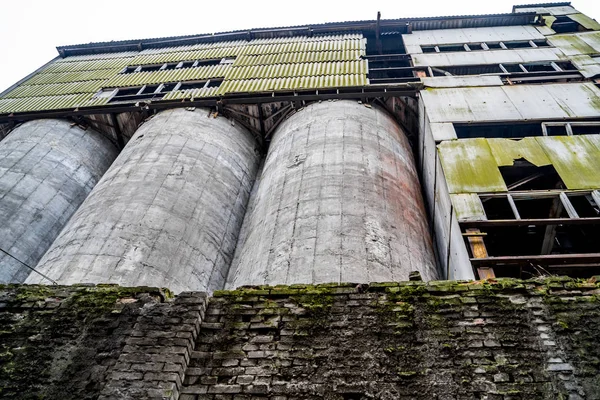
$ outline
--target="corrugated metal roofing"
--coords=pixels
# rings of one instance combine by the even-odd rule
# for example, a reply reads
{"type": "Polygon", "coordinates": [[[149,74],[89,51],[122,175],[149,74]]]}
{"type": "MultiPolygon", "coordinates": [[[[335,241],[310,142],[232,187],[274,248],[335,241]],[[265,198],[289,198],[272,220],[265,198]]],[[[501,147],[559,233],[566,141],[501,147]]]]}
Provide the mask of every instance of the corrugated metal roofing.
{"type": "Polygon", "coordinates": [[[335,35],[292,36],[206,43],[146,50],[75,56],[57,60],[3,97],[0,112],[13,112],[74,107],[79,106],[102,105],[108,101],[107,97],[92,98],[100,88],[130,87],[153,84],[223,78],[223,82],[219,88],[193,89],[169,93],[164,99],[192,98],[219,95],[228,93],[307,88],[355,86],[367,84],[367,62],[361,58],[365,55],[366,41],[360,33],[347,33],[335,35]],[[131,73],[121,73],[123,67],[195,60],[220,59],[227,57],[235,58],[234,64],[227,64],[131,73]]]}
{"type": "Polygon", "coordinates": [[[123,74],[117,75],[105,82],[104,87],[120,87],[137,86],[147,84],[153,84],[186,81],[200,80],[212,78],[221,78],[225,77],[226,71],[232,67],[229,65],[217,65],[213,66],[207,66],[192,68],[186,68],[149,72],[142,72],[123,74]]]}
{"type": "Polygon", "coordinates": [[[263,55],[242,55],[236,58],[235,65],[240,66],[265,65],[278,64],[288,64],[308,62],[324,62],[360,60],[364,53],[362,50],[351,50],[349,51],[336,51],[308,52],[301,55],[294,53],[287,53],[263,55]]]}
{"type": "Polygon", "coordinates": [[[26,86],[21,86],[10,92],[5,98],[13,98],[30,97],[47,96],[68,94],[87,93],[94,93],[104,86],[105,80],[97,80],[93,81],[73,82],[50,84],[26,86]]]}
{"type": "Polygon", "coordinates": [[[278,90],[293,89],[328,88],[350,86],[362,86],[368,84],[366,76],[362,74],[356,75],[333,75],[313,77],[302,77],[286,78],[264,79],[236,80],[227,80],[222,83],[219,89],[219,94],[238,92],[257,92],[278,90]]]}
{"type": "Polygon", "coordinates": [[[598,140],[599,135],[580,135],[578,136],[550,136],[531,137],[518,140],[504,138],[488,139],[481,138],[473,139],[462,139],[443,142],[437,146],[450,193],[466,193],[499,192],[508,191],[497,166],[513,165],[515,159],[524,158],[538,166],[552,164],[568,189],[574,190],[585,189],[595,189],[600,187],[600,151],[598,140]]]}

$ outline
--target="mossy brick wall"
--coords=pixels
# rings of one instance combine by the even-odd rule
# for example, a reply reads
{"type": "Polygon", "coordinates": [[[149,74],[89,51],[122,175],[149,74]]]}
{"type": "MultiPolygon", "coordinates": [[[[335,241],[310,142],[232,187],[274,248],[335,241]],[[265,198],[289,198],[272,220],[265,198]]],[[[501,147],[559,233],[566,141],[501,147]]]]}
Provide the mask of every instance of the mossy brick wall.
{"type": "Polygon", "coordinates": [[[201,312],[205,302],[205,294],[183,294],[173,301],[168,301],[169,291],[149,287],[125,288],[114,285],[45,286],[37,285],[0,285],[0,399],[51,399],[176,398],[178,394],[177,387],[183,376],[186,351],[191,351],[193,336],[199,329],[201,312]]]}
{"type": "Polygon", "coordinates": [[[407,282],[364,285],[346,284],[337,285],[257,287],[217,293],[208,301],[205,293],[183,293],[171,299],[168,292],[155,288],[123,288],[116,286],[0,286],[0,399],[74,399],[287,400],[316,398],[333,399],[600,399],[600,285],[593,281],[552,278],[546,280],[465,282],[407,282]]]}
{"type": "Polygon", "coordinates": [[[215,293],[209,304],[185,378],[180,400],[309,399],[563,399],[600,399],[600,329],[599,286],[595,283],[557,278],[543,281],[500,280],[491,282],[410,282],[383,284],[262,287],[215,293]]]}

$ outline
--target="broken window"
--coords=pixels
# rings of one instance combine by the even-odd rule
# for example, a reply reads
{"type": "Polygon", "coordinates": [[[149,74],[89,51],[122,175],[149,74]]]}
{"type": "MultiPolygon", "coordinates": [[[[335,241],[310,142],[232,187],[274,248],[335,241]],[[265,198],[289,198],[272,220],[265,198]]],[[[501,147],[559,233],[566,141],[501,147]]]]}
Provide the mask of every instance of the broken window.
{"type": "Polygon", "coordinates": [[[169,92],[178,90],[197,89],[219,87],[224,78],[212,78],[208,80],[184,82],[174,82],[162,84],[152,84],[134,87],[118,88],[109,88],[103,89],[94,96],[96,97],[109,97],[109,103],[160,100],[169,92]]]}
{"type": "Polygon", "coordinates": [[[588,30],[582,26],[577,22],[572,19],[567,15],[561,15],[559,16],[555,16],[556,20],[552,23],[551,28],[557,33],[569,33],[583,31],[588,30]]]}
{"type": "Polygon", "coordinates": [[[559,273],[579,277],[587,277],[600,273],[600,258],[597,241],[600,236],[600,191],[538,190],[522,190],[511,193],[492,193],[478,195],[486,217],[479,221],[464,221],[460,222],[472,263],[480,276],[507,276],[524,278],[552,273],[559,273]]]}
{"type": "Polygon", "coordinates": [[[376,56],[368,56],[369,65],[368,78],[371,83],[386,83],[407,82],[418,81],[420,76],[417,71],[423,68],[416,68],[411,66],[410,59],[407,55],[384,55],[376,56]]]}
{"type": "Polygon", "coordinates": [[[561,189],[565,186],[553,165],[548,165],[539,167],[524,159],[518,159],[510,166],[499,166],[500,172],[509,191],[518,190],[546,190],[561,189]]]}
{"type": "Polygon", "coordinates": [[[524,40],[522,41],[514,41],[492,42],[471,43],[435,45],[421,45],[421,49],[423,53],[455,52],[474,51],[501,50],[527,48],[548,47],[552,46],[545,40],[524,40]]]}
{"type": "Polygon", "coordinates": [[[229,57],[225,58],[217,59],[195,60],[167,63],[146,65],[128,66],[121,71],[121,74],[127,74],[141,72],[153,72],[157,71],[199,67],[203,66],[224,65],[230,65],[234,63],[236,57],[229,57]]]}
{"type": "Polygon", "coordinates": [[[506,123],[484,124],[454,124],[454,129],[458,139],[477,138],[503,138],[518,139],[526,137],[545,136],[568,136],[577,135],[600,134],[600,121],[553,121],[551,122],[515,123],[510,124],[506,123]]]}

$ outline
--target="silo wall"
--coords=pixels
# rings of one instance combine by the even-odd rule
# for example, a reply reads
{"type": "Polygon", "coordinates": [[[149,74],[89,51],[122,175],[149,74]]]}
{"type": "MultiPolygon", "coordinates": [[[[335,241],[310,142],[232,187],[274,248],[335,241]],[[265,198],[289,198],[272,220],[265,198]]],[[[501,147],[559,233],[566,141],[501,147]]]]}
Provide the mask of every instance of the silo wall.
{"type": "Polygon", "coordinates": [[[228,278],[227,289],[245,285],[342,282],[365,282],[407,280],[410,271],[419,271],[426,281],[438,278],[419,181],[409,143],[398,124],[382,109],[366,106],[353,101],[313,103],[283,122],[274,135],[258,185],[249,206],[228,278]]]}
{"type": "MultiPolygon", "coordinates": [[[[81,204],[117,156],[118,150],[108,139],[91,129],[84,130],[64,120],[47,119],[31,121],[19,126],[0,142],[0,249],[0,283],[22,283],[32,271],[29,267],[34,267],[73,214],[81,204]]],[[[48,285],[48,280],[40,280],[48,285]]]]}
{"type": "MultiPolygon", "coordinates": [[[[255,140],[247,130],[222,117],[213,118],[206,109],[176,109],[161,112],[140,127],[112,166],[40,262],[37,268],[63,285],[84,282],[107,282],[130,286],[146,285],[167,287],[177,292],[186,290],[209,291],[223,288],[259,161],[255,140]]],[[[39,282],[36,277],[27,282],[39,282]]]]}

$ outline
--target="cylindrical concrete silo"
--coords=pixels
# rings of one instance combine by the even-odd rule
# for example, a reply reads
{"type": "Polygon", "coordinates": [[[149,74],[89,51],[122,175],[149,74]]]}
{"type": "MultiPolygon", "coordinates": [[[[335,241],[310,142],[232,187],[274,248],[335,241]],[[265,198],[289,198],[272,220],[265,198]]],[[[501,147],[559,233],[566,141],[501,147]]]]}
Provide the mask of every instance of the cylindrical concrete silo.
{"type": "Polygon", "coordinates": [[[397,123],[382,109],[367,107],[354,101],[313,103],[283,122],[274,135],[260,180],[249,206],[226,287],[232,288],[244,285],[343,282],[373,282],[407,280],[410,271],[419,271],[425,280],[438,278],[420,187],[409,143],[397,123]]]}
{"type": "MultiPolygon", "coordinates": [[[[66,121],[49,119],[31,121],[19,126],[0,142],[0,249],[0,283],[22,283],[32,271],[27,266],[34,267],[68,221],[116,157],[119,151],[108,139],[91,129],[84,130],[66,121]]],[[[48,280],[40,279],[42,283],[49,284],[48,280]]]]}
{"type": "MultiPolygon", "coordinates": [[[[223,288],[259,161],[255,140],[247,130],[222,117],[213,118],[206,109],[187,110],[177,109],[164,111],[142,125],[39,263],[38,269],[60,283],[69,284],[80,282],[107,282],[130,286],[146,285],[167,287],[177,292],[187,290],[213,290],[223,288]]],[[[39,282],[37,278],[31,276],[28,283],[39,282]]]]}

